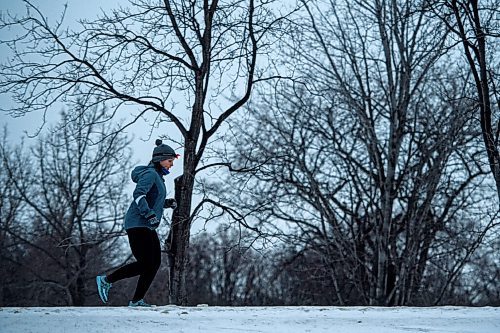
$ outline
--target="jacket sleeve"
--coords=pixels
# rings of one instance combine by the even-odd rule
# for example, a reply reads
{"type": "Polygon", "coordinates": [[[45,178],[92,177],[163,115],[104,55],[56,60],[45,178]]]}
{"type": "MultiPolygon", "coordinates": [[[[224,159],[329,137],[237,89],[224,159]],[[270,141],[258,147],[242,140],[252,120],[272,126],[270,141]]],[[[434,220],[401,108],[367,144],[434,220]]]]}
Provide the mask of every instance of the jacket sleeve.
{"type": "Polygon", "coordinates": [[[139,177],[136,187],[133,193],[133,197],[134,201],[138,208],[140,214],[145,217],[149,218],[155,215],[155,212],[149,206],[146,199],[146,195],[149,191],[153,185],[155,180],[155,174],[152,172],[147,172],[139,177]]]}

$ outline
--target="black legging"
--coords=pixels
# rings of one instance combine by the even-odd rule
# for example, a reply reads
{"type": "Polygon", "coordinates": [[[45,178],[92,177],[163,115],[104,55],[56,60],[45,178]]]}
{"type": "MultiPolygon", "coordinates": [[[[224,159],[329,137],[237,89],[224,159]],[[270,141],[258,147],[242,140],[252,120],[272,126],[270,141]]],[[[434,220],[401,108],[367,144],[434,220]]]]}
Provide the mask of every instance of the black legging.
{"type": "Polygon", "coordinates": [[[127,230],[128,239],[133,254],[137,261],[123,266],[107,276],[107,280],[111,283],[124,279],[140,275],[134,296],[132,300],[133,302],[143,299],[153,280],[160,266],[161,260],[161,251],[160,242],[156,231],[145,228],[133,228],[127,230]]]}

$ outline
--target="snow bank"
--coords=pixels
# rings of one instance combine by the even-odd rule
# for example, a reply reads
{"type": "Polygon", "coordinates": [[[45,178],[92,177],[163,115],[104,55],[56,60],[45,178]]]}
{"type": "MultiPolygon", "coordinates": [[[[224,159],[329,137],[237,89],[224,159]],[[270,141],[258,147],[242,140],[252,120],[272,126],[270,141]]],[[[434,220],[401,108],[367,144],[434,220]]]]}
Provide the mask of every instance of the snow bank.
{"type": "Polygon", "coordinates": [[[351,333],[438,332],[457,333],[500,333],[500,308],[435,307],[423,308],[401,307],[392,308],[374,307],[193,307],[160,306],[151,308],[105,307],[23,308],[0,308],[0,333],[17,333],[26,332],[49,333],[69,332],[76,333],[106,333],[141,332],[145,333],[168,332],[198,332],[211,333],[234,332],[304,333],[308,332],[351,333]]]}

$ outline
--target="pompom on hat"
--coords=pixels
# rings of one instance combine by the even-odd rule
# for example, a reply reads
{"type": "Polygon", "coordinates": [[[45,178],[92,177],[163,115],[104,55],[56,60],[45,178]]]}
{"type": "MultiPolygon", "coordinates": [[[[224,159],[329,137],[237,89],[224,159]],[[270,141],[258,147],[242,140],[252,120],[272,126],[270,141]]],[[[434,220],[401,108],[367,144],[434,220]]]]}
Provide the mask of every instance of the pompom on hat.
{"type": "Polygon", "coordinates": [[[174,149],[169,146],[165,144],[163,144],[161,139],[157,139],[155,143],[156,147],[154,148],[152,158],[152,162],[159,162],[168,159],[174,159],[179,157],[180,155],[175,153],[174,149]]]}

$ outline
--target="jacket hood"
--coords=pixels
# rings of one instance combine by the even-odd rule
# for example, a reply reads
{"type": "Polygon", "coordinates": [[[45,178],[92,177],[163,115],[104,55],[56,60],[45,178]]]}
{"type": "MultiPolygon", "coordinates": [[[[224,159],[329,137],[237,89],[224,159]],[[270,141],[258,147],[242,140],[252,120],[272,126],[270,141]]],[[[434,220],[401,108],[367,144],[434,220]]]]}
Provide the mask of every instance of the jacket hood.
{"type": "Polygon", "coordinates": [[[156,172],[154,166],[155,165],[149,164],[151,165],[143,166],[138,166],[133,169],[131,173],[132,182],[137,183],[140,177],[144,174],[148,172],[156,172]]]}

